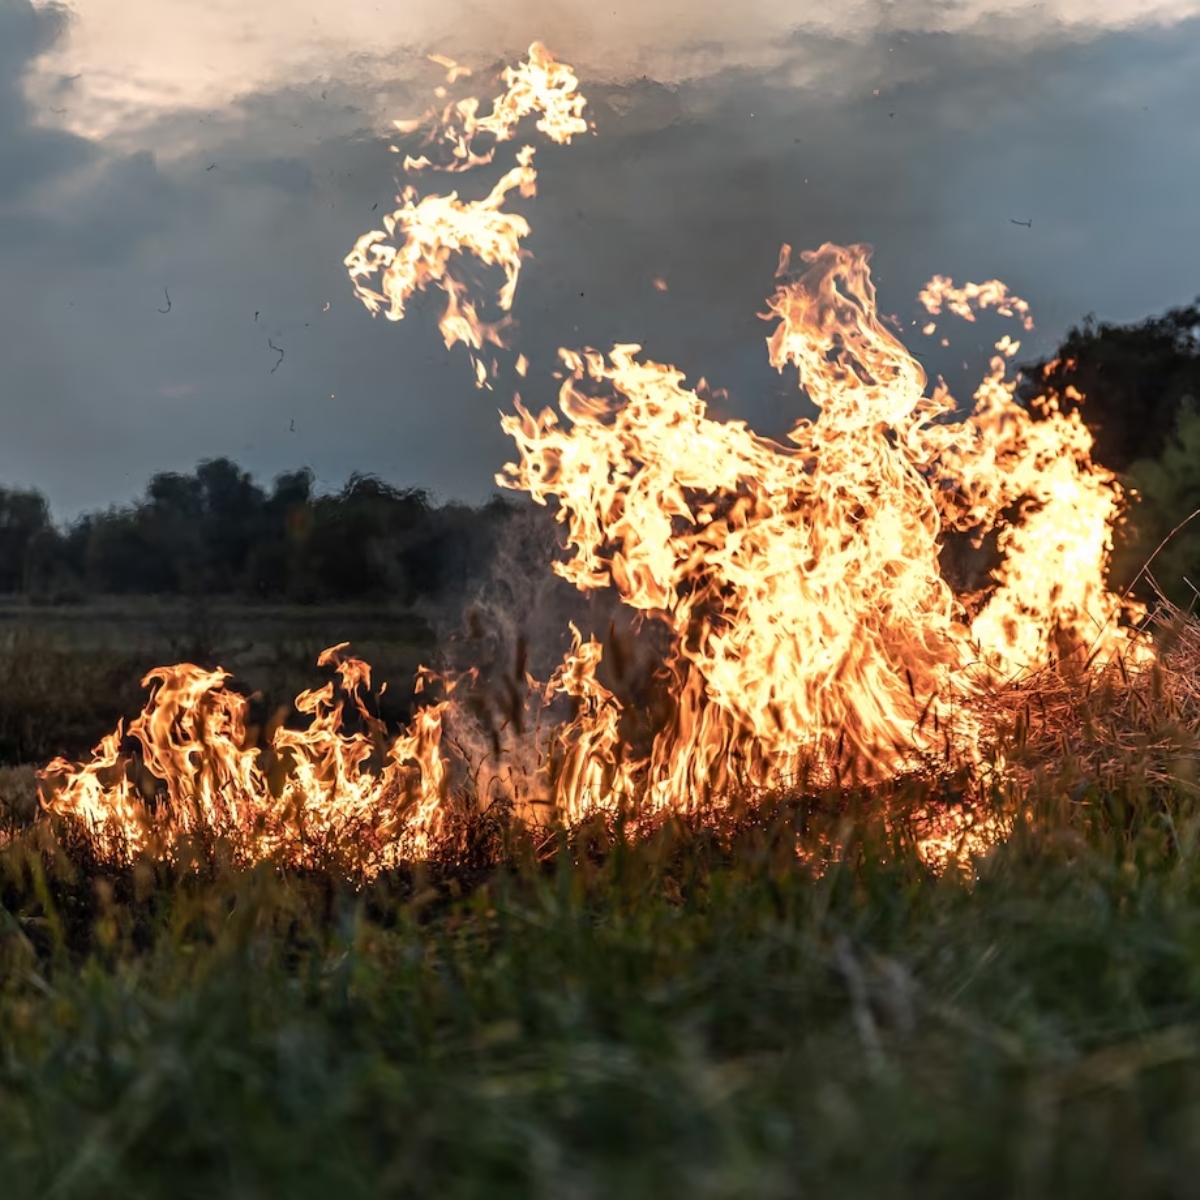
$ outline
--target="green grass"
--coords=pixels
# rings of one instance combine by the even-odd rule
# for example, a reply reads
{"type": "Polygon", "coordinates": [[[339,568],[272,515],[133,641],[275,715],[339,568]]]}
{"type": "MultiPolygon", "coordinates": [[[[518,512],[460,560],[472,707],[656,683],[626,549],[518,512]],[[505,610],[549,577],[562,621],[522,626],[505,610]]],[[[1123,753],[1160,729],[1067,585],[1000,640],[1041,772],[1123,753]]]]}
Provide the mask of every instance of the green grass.
{"type": "Polygon", "coordinates": [[[0,1175],[6,1200],[28,1197],[785,1197],[1182,1197],[1195,1195],[1200,1169],[1200,815],[1194,802],[1176,794],[1102,794],[1059,781],[1040,788],[1010,839],[969,872],[932,876],[901,832],[884,830],[875,797],[843,797],[826,818],[797,803],[769,805],[714,824],[675,822],[640,840],[596,824],[544,846],[501,823],[485,827],[459,858],[355,888],[331,875],[227,870],[216,847],[191,874],[144,862],[121,872],[89,861],[85,845],[25,831],[0,856],[0,1175]],[[823,872],[797,864],[799,832],[838,847],[823,872]]]}
{"type": "MultiPolygon", "coordinates": [[[[431,643],[411,614],[234,606],[205,610],[119,603],[40,611],[0,609],[0,763],[0,793],[0,1198],[331,1197],[742,1198],[1193,1197],[1200,1177],[1200,800],[1179,746],[1194,734],[1146,727],[1096,775],[1078,743],[1072,765],[1043,755],[1009,840],[971,868],[935,875],[921,861],[901,812],[943,791],[940,780],[782,801],[633,836],[599,823],[546,838],[496,817],[463,824],[456,846],[420,868],[357,884],[335,871],[233,870],[219,845],[198,846],[192,871],[148,860],[120,869],[96,861],[77,831],[37,821],[33,763],[66,746],[78,753],[141,704],[140,673],[160,661],[215,656],[281,703],[320,678],[314,655],[344,632],[398,689],[431,643]]],[[[1156,692],[1142,706],[1156,720],[1180,715],[1156,692]]]]}

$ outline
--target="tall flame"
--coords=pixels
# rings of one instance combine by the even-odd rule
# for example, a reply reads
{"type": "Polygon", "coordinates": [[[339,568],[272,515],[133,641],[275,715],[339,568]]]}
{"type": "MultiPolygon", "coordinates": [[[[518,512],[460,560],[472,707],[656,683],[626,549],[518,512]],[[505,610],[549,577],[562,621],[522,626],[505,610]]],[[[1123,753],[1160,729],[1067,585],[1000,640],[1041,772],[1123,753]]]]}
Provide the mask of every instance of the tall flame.
{"type": "MultiPolygon", "coordinates": [[[[638,346],[616,346],[609,356],[560,352],[568,371],[556,411],[502,417],[521,454],[497,479],[543,503],[554,498],[572,556],[554,568],[580,589],[614,587],[627,604],[667,623],[673,634],[679,717],[659,738],[646,767],[649,792],[672,806],[705,787],[786,779],[814,760],[854,759],[869,771],[888,773],[945,744],[944,727],[972,694],[1065,655],[1123,649],[1129,634],[1115,623],[1121,604],[1102,584],[1120,492],[1111,476],[1089,463],[1090,435],[1078,419],[1048,408],[1038,420],[1016,403],[999,354],[965,421],[945,423],[953,404],[942,387],[927,397],[925,371],[878,319],[865,246],[826,246],[800,256],[807,269],[779,286],[767,305],[777,325],[767,344],[776,368],[795,367],[820,416],[796,423],[785,446],[757,436],[741,422],[715,422],[679,370],[637,358],[638,346]],[[945,531],[996,529],[1006,555],[991,595],[972,617],[940,573],[945,531]],[[1001,515],[1016,504],[1021,511],[1006,524],[1001,515]]],[[[1002,355],[1014,354],[1018,343],[1005,339],[1002,355]]],[[[959,739],[972,736],[959,717],[959,739]]]]}
{"type": "MultiPolygon", "coordinates": [[[[1004,336],[966,416],[954,421],[955,403],[879,319],[866,246],[826,245],[798,256],[784,246],[768,308],[767,355],[778,371],[792,368],[819,416],[798,420],[784,443],[759,436],[742,421],[717,421],[680,370],[642,357],[639,345],[616,345],[608,354],[564,349],[557,409],[531,414],[518,398],[501,423],[518,451],[496,480],[556,509],[568,552],[553,568],[583,592],[611,588],[629,608],[669,632],[670,705],[644,747],[628,744],[621,699],[598,678],[604,648],[572,627],[572,646],[549,681],[531,684],[531,705],[567,705],[568,717],[547,732],[537,722],[507,732],[494,764],[471,764],[479,795],[505,794],[519,805],[547,804],[568,820],[631,800],[651,809],[681,808],[734,787],[774,787],[804,775],[887,777],[937,755],[960,762],[976,757],[984,732],[970,701],[1046,666],[1148,658],[1152,652],[1119,622],[1125,607],[1103,582],[1122,492],[1112,475],[1090,461],[1091,436],[1078,417],[1047,400],[1022,408],[1006,370],[1020,343],[1004,336]],[[995,537],[1002,562],[977,595],[957,595],[941,570],[949,533],[995,537]]],[[[130,729],[149,775],[163,783],[167,819],[151,822],[140,792],[121,770],[121,730],[101,743],[91,764],[52,763],[45,774],[45,803],[137,848],[154,828],[235,830],[250,854],[296,855],[303,831],[336,838],[366,827],[386,856],[419,851],[436,834],[448,793],[465,779],[463,755],[443,748],[443,730],[469,720],[451,696],[420,711],[410,732],[389,742],[361,699],[369,669],[336,647],[321,658],[335,667],[362,730],[346,733],[334,684],[298,698],[309,729],[276,732],[267,752],[245,746],[245,701],[224,688],[225,676],[186,665],[151,673],[152,699],[130,729]]],[[[413,293],[432,285],[448,296],[440,327],[447,345],[466,344],[482,384],[490,374],[477,352],[503,343],[530,225],[503,207],[511,191],[537,191],[530,145],[482,200],[405,191],[383,228],[363,235],[345,261],[356,292],[370,311],[400,320],[413,293]],[[503,271],[499,322],[482,318],[468,272],[470,258],[503,271]]],[[[483,117],[474,98],[431,112],[427,146],[443,160],[407,157],[406,169],[460,172],[489,162],[527,116],[560,145],[587,130],[576,75],[536,43],[483,117]]],[[[998,281],[959,286],[938,275],[919,297],[932,317],[947,311],[968,320],[987,307],[1033,328],[1028,305],[998,281]]],[[[466,69],[440,58],[455,82],[466,69]]]]}

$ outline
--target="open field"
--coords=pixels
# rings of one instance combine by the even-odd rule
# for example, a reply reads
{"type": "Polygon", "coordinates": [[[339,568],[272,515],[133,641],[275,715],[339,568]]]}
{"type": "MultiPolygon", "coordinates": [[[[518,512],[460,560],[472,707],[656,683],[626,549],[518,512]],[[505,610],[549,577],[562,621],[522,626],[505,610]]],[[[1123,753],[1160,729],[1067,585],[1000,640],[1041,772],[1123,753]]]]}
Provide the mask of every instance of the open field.
{"type": "Polygon", "coordinates": [[[431,656],[435,642],[428,622],[410,608],[382,605],[280,605],[149,597],[115,597],[62,606],[35,605],[19,599],[0,598],[0,729],[0,765],[43,763],[52,756],[84,757],[119,718],[135,716],[146,697],[139,681],[152,667],[184,660],[231,670],[246,693],[261,692],[258,706],[265,717],[305,689],[322,684],[325,677],[316,667],[317,656],[325,647],[347,639],[373,667],[375,683],[389,683],[384,713],[392,719],[406,718],[416,667],[431,656]]]}

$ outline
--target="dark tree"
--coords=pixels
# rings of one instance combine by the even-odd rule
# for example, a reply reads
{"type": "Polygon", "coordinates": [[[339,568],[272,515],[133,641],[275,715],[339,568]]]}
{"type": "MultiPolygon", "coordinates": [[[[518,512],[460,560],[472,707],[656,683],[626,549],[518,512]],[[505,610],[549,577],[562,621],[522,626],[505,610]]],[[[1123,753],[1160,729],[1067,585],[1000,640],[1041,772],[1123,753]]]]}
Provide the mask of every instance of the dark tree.
{"type": "Polygon", "coordinates": [[[44,497],[35,491],[0,488],[0,592],[18,592],[28,590],[30,583],[31,551],[51,527],[48,505],[44,497]]]}
{"type": "Polygon", "coordinates": [[[204,546],[207,590],[224,592],[236,590],[243,582],[249,554],[254,543],[263,534],[262,517],[266,496],[249,475],[226,458],[203,462],[195,472],[203,500],[202,541],[204,546]]]}
{"type": "Polygon", "coordinates": [[[1141,597],[1152,601],[1157,587],[1179,604],[1193,604],[1200,579],[1200,519],[1188,520],[1200,504],[1200,297],[1196,303],[1138,323],[1120,326],[1086,317],[1081,327],[1072,328],[1053,359],[1023,368],[1019,396],[1027,402],[1039,394],[1054,397],[1065,412],[1077,410],[1095,437],[1094,459],[1119,475],[1128,497],[1128,507],[1116,532],[1111,583],[1122,588],[1135,581],[1141,597]]]}
{"type": "Polygon", "coordinates": [[[136,508],[123,515],[131,530],[137,531],[135,540],[141,541],[162,560],[163,579],[169,577],[171,591],[195,592],[203,588],[205,581],[203,537],[203,498],[199,480],[194,476],[171,472],[153,475],[147,487],[145,500],[136,508]]]}
{"type": "Polygon", "coordinates": [[[0,490],[0,589],[47,599],[72,599],[85,593],[134,594],[234,595],[315,602],[323,600],[388,599],[404,603],[455,596],[488,568],[502,521],[515,510],[500,499],[480,509],[454,504],[435,508],[422,490],[397,488],[369,475],[353,474],[338,494],[316,494],[312,472],[304,469],[278,475],[269,494],[232,461],[223,458],[201,462],[194,473],[164,472],[152,476],[142,498],[133,504],[87,514],[62,531],[52,524],[45,500],[38,493],[0,490]]]}
{"type": "Polygon", "coordinates": [[[1200,397],[1200,298],[1191,306],[1171,309],[1165,315],[1126,326],[1097,321],[1090,314],[1080,327],[1072,327],[1053,359],[1022,367],[1022,382],[1017,394],[1027,401],[1040,394],[1055,397],[1066,412],[1080,406],[1079,396],[1084,397],[1080,413],[1095,437],[1094,459],[1115,472],[1125,472],[1135,461],[1158,457],[1169,442],[1186,396],[1200,397]]]}
{"type": "Polygon", "coordinates": [[[312,526],[313,478],[312,470],[306,469],[281,474],[275,479],[271,495],[263,502],[257,536],[248,553],[244,576],[245,590],[251,595],[266,598],[288,597],[299,600],[317,599],[316,589],[307,582],[304,559],[306,541],[312,526]]]}
{"type": "Polygon", "coordinates": [[[83,558],[83,578],[88,590],[103,594],[164,594],[178,591],[178,577],[174,562],[162,552],[162,548],[149,536],[144,523],[118,509],[84,518],[86,545],[83,558]]]}
{"type": "Polygon", "coordinates": [[[419,540],[428,525],[431,511],[427,493],[417,489],[397,489],[372,476],[353,474],[339,495],[319,497],[314,503],[312,525],[305,542],[305,557],[310,579],[324,596],[340,599],[386,594],[409,602],[428,582],[412,578],[406,555],[415,540],[419,540]]]}

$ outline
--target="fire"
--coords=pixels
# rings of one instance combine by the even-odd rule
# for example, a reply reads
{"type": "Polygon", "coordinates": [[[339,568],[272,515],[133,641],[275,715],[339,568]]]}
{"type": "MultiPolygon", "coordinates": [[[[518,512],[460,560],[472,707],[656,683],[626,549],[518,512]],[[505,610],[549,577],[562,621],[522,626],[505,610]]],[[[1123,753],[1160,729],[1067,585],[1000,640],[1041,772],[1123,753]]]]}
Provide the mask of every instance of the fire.
{"type": "MultiPolygon", "coordinates": [[[[528,710],[563,717],[516,723],[481,760],[467,762],[469,716],[451,695],[420,710],[410,731],[390,742],[362,699],[370,671],[338,646],[321,657],[341,680],[297,699],[309,729],[277,731],[265,750],[245,744],[246,701],[224,687],[226,676],[187,665],[151,672],[152,697],[129,731],[161,793],[154,817],[123,765],[120,729],[81,767],[56,760],[45,771],[46,807],[86,819],[108,849],[208,828],[231,833],[248,857],[295,857],[303,846],[365,830],[378,863],[429,845],[453,791],[505,798],[527,813],[546,806],[566,820],[632,803],[652,811],[678,810],[734,790],[778,788],[796,780],[883,779],[936,760],[958,766],[979,760],[987,731],[971,702],[1047,666],[1081,671],[1098,662],[1145,662],[1152,653],[1121,621],[1130,611],[1103,581],[1122,492],[1113,476],[1090,461],[1091,437],[1075,411],[1065,415],[1050,399],[1023,409],[1006,370],[1020,343],[1004,336],[965,415],[878,317],[866,246],[824,245],[796,256],[784,246],[764,318],[772,324],[766,352],[777,371],[793,370],[819,416],[798,420],[784,443],[759,436],[742,421],[717,421],[680,369],[645,358],[637,345],[560,353],[563,371],[556,409],[530,413],[518,397],[501,422],[518,453],[496,480],[556,509],[568,553],[553,568],[582,592],[611,588],[632,611],[668,631],[669,708],[643,746],[628,743],[622,699],[600,681],[603,645],[577,630],[561,666],[543,684],[528,678],[528,710]],[[993,534],[1002,561],[975,595],[957,595],[941,570],[946,536],[993,534]],[[347,733],[346,712],[363,727],[347,733]]],[[[478,356],[486,345],[505,346],[529,223],[503,207],[511,192],[535,195],[534,147],[527,145],[482,200],[404,190],[397,210],[359,240],[345,262],[356,293],[369,310],[399,321],[414,293],[433,285],[448,297],[439,325],[447,345],[467,345],[480,385],[498,374],[478,356]],[[470,262],[501,269],[498,321],[482,317],[470,262]]],[[[525,119],[563,146],[588,128],[575,74],[536,43],[484,116],[470,97],[431,112],[426,144],[442,160],[406,157],[406,169],[460,172],[489,162],[525,119]]],[[[1028,305],[998,281],[959,286],[938,275],[919,296],[928,313],[969,319],[989,308],[1032,329],[1028,305]]],[[[946,829],[931,838],[939,854],[959,835],[946,829]]],[[[452,60],[437,58],[454,83],[467,72],[452,60]]]]}
{"type": "MultiPolygon", "coordinates": [[[[516,156],[517,162],[482,200],[462,201],[456,192],[420,198],[415,186],[406,187],[398,198],[400,207],[383,219],[384,228],[363,234],[345,261],[357,295],[373,314],[383,311],[390,321],[404,318],[406,304],[415,293],[433,285],[446,293],[447,305],[439,324],[447,349],[460,342],[470,348],[479,386],[486,386],[487,367],[477,354],[488,344],[503,347],[523,255],[521,241],[531,233],[527,219],[503,209],[510,191],[529,199],[536,195],[535,148],[526,144],[516,156]],[[466,254],[503,272],[504,282],[495,299],[504,316],[492,322],[481,319],[468,282],[453,272],[466,254]],[[378,289],[367,283],[378,275],[378,289]]],[[[589,128],[582,114],[586,104],[571,68],[556,61],[542,45],[533,43],[527,61],[503,72],[506,91],[494,99],[490,113],[480,117],[478,99],[466,98],[414,121],[396,121],[397,128],[408,134],[430,123],[429,145],[450,151],[442,162],[407,156],[403,164],[409,173],[429,169],[458,172],[493,162],[497,145],[511,139],[522,119],[538,113],[536,128],[558,144],[566,144],[589,128]],[[485,151],[476,148],[477,139],[490,136],[492,143],[485,151]]],[[[455,82],[465,70],[450,59],[433,58],[448,69],[448,82],[455,82]]]]}
{"type": "MultiPolygon", "coordinates": [[[[941,388],[927,397],[925,372],[877,318],[865,247],[826,246],[800,256],[805,270],[781,283],[767,305],[777,325],[767,344],[774,367],[794,367],[821,415],[796,423],[786,446],[761,438],[740,422],[717,422],[677,369],[638,359],[639,346],[617,346],[610,354],[561,352],[568,371],[556,411],[502,417],[521,455],[498,479],[543,504],[555,499],[572,557],[554,568],[581,590],[614,587],[626,604],[670,625],[679,719],[661,734],[644,769],[644,784],[657,804],[676,806],[706,789],[741,783],[759,787],[800,773],[815,761],[888,775],[942,749],[969,753],[974,735],[962,710],[973,694],[1061,658],[1127,649],[1128,633],[1116,624],[1121,602],[1103,587],[1111,527],[1121,499],[1114,479],[1089,463],[1090,436],[1079,420],[1048,409],[1038,421],[1015,402],[1003,368],[1018,344],[1006,338],[966,420],[946,424],[953,403],[941,388]],[[1005,558],[990,596],[972,616],[940,573],[944,532],[997,529],[1005,558]],[[1001,514],[1016,504],[1020,513],[1006,525],[1001,514]]],[[[790,275],[791,254],[785,246],[779,272],[790,275]]],[[[998,285],[990,285],[971,299],[994,299],[998,285]]]]}
{"type": "MultiPolygon", "coordinates": [[[[529,223],[521,216],[502,209],[509,192],[516,190],[527,198],[536,194],[536,172],[532,165],[533,147],[523,148],[516,166],[504,174],[484,200],[463,202],[456,193],[419,199],[415,188],[404,189],[400,208],[383,219],[384,228],[362,236],[346,261],[357,295],[374,314],[382,310],[390,321],[403,319],[410,297],[431,285],[441,288],[448,300],[439,324],[447,349],[461,342],[477,353],[488,344],[503,346],[508,316],[489,322],[481,319],[469,285],[451,273],[456,257],[469,253],[485,265],[500,267],[505,278],[496,300],[504,315],[511,310],[520,271],[521,241],[531,233],[529,223]],[[363,281],[380,275],[380,289],[371,288],[363,281]],[[400,247],[388,240],[400,235],[400,247]]],[[[486,366],[472,353],[481,384],[486,378],[486,366]]]]}
{"type": "Polygon", "coordinates": [[[369,712],[362,693],[370,687],[370,666],[345,652],[344,643],[324,651],[317,662],[335,668],[339,682],[300,694],[295,706],[312,721],[305,731],[277,729],[265,750],[247,743],[247,699],[224,686],[229,674],[185,663],[151,671],[142,682],[153,690],[142,714],[129,724],[128,735],[137,742],[149,786],[126,771],[122,728],[102,740],[91,762],[79,767],[57,758],[42,771],[42,800],[51,812],[79,817],[90,827],[101,854],[119,857],[191,835],[213,833],[228,839],[239,857],[250,860],[271,856],[302,864],[307,853],[354,839],[366,866],[378,869],[394,861],[399,854],[423,852],[436,830],[445,774],[439,739],[446,701],[423,708],[407,735],[387,740],[382,723],[369,712]],[[346,733],[343,721],[347,699],[365,728],[346,733]]]}

